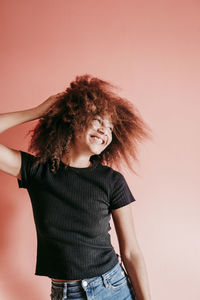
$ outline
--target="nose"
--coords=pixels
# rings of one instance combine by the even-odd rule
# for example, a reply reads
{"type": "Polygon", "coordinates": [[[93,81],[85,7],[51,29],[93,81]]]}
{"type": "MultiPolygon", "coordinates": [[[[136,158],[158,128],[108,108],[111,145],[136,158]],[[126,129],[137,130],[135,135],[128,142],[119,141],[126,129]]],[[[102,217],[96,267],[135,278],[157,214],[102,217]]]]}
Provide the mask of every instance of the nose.
{"type": "Polygon", "coordinates": [[[106,128],[103,126],[102,126],[98,128],[97,131],[103,133],[101,134],[105,134],[106,128]]]}

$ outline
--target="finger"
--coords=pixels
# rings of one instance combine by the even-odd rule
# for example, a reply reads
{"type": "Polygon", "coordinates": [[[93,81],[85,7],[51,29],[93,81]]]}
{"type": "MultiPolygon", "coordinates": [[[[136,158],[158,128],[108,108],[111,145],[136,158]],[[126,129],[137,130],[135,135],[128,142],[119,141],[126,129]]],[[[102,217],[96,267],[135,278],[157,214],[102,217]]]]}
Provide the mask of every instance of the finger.
{"type": "Polygon", "coordinates": [[[65,93],[66,92],[61,92],[56,95],[60,96],[58,95],[64,95],[65,93]]]}

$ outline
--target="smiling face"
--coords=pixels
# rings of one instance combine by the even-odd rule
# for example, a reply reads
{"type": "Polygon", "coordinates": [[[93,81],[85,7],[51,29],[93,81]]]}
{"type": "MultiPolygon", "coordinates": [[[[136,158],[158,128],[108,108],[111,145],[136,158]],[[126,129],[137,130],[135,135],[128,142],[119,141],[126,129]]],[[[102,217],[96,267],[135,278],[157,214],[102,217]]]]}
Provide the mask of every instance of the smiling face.
{"type": "Polygon", "coordinates": [[[111,143],[112,139],[112,134],[113,126],[111,121],[108,116],[103,118],[97,115],[93,119],[86,130],[79,134],[76,134],[74,138],[74,146],[79,147],[81,147],[81,150],[86,152],[90,155],[99,154],[111,143]]]}

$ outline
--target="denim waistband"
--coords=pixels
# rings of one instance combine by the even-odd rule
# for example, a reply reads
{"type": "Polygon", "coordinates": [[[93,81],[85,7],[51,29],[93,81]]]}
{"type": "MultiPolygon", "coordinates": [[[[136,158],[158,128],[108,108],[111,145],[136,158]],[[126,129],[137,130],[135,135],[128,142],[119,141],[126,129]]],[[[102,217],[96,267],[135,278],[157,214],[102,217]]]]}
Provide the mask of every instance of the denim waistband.
{"type": "Polygon", "coordinates": [[[54,281],[52,278],[52,284],[53,286],[62,287],[66,286],[67,283],[67,286],[81,286],[82,284],[82,282],[88,282],[86,283],[91,285],[89,286],[94,286],[94,287],[100,283],[101,281],[105,282],[106,279],[110,277],[116,272],[117,272],[120,268],[122,272],[124,272],[123,268],[120,263],[119,260],[115,265],[114,267],[113,267],[108,271],[101,275],[90,278],[85,278],[81,280],[70,282],[60,282],[54,281]]]}
{"type": "Polygon", "coordinates": [[[68,286],[77,286],[81,285],[81,281],[83,280],[71,281],[73,282],[63,281],[64,282],[60,281],[55,281],[52,279],[51,281],[53,286],[59,287],[63,287],[66,286],[66,282],[68,286]]]}

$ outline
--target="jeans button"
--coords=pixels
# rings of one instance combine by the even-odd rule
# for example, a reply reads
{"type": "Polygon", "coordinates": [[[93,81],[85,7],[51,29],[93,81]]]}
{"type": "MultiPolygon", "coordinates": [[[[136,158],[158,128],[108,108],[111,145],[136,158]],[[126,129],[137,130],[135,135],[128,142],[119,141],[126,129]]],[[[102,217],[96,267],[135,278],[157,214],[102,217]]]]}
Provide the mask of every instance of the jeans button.
{"type": "Polygon", "coordinates": [[[82,281],[83,286],[87,286],[88,285],[87,281],[82,280],[84,281],[82,281]]]}

